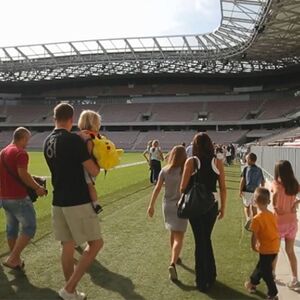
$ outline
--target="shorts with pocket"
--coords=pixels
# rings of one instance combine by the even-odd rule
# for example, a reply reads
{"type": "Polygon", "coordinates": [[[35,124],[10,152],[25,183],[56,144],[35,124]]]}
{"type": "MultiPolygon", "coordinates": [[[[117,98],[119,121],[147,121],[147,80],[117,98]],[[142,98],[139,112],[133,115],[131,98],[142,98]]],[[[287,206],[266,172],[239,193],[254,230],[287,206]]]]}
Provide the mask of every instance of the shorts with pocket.
{"type": "Polygon", "coordinates": [[[36,232],[36,214],[33,205],[32,201],[27,197],[23,199],[18,199],[2,200],[2,205],[5,212],[6,218],[6,234],[8,240],[13,239],[17,239],[20,234],[28,236],[29,238],[33,238],[36,232]]]}
{"type": "Polygon", "coordinates": [[[254,200],[254,193],[247,192],[243,192],[243,198],[242,196],[244,206],[249,207],[251,205],[255,206],[253,205],[255,205],[254,200]]]}
{"type": "Polygon", "coordinates": [[[99,220],[97,215],[94,211],[90,202],[85,204],[67,207],[52,206],[52,222],[54,231],[54,235],[57,240],[64,242],[71,241],[75,241],[76,245],[80,245],[85,242],[91,241],[98,240],[102,238],[101,230],[99,220]]]}

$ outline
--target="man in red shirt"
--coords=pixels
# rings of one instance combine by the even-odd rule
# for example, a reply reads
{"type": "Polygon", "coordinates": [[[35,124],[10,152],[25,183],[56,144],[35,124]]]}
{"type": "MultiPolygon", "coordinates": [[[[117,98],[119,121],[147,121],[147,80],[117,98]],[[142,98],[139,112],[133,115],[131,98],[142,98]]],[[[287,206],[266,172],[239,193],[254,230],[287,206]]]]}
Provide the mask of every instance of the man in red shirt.
{"type": "Polygon", "coordinates": [[[40,186],[32,177],[27,170],[29,158],[25,149],[31,136],[30,131],[22,127],[18,127],[13,134],[13,141],[1,151],[0,158],[0,200],[5,211],[6,219],[6,231],[8,244],[10,253],[3,265],[13,269],[21,269],[25,266],[21,259],[21,253],[35,234],[36,228],[36,220],[35,211],[32,203],[27,193],[25,185],[35,190],[38,196],[43,196],[47,193],[44,187],[40,186]],[[19,233],[19,225],[21,225],[20,235],[19,233]],[[20,177],[18,181],[16,177],[20,177]]]}

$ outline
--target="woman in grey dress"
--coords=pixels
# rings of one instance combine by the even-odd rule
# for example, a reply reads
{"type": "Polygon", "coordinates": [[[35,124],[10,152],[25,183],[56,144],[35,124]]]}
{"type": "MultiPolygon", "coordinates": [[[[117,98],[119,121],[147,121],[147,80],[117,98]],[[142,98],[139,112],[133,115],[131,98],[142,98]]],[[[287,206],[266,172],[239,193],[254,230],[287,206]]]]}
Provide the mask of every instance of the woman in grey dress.
{"type": "Polygon", "coordinates": [[[166,229],[170,230],[171,258],[169,269],[169,276],[172,281],[177,280],[176,263],[178,263],[178,259],[182,248],[184,235],[187,228],[188,221],[184,219],[179,219],[177,216],[177,203],[181,196],[180,189],[180,185],[183,168],[187,157],[185,149],[183,146],[175,146],[171,151],[167,164],[161,171],[159,175],[158,181],[153,191],[148,209],[148,215],[153,218],[155,203],[162,187],[165,183],[165,192],[163,200],[163,211],[166,229]]]}

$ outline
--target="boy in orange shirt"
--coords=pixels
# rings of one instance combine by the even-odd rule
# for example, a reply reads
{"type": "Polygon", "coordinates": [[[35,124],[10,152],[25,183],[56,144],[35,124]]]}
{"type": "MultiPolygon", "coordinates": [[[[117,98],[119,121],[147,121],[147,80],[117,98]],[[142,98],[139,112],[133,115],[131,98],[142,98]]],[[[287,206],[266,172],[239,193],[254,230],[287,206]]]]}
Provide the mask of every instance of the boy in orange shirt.
{"type": "Polygon", "coordinates": [[[277,226],[277,221],[275,215],[267,208],[270,201],[270,192],[265,188],[256,188],[254,195],[254,201],[260,211],[253,219],[250,228],[252,232],[252,237],[251,242],[253,250],[259,253],[259,260],[255,269],[251,275],[250,280],[245,283],[246,289],[251,293],[256,293],[256,287],[262,278],[265,282],[268,289],[268,294],[267,299],[278,299],[277,295],[278,291],[272,273],[272,265],[279,251],[280,243],[279,234],[277,226]]]}

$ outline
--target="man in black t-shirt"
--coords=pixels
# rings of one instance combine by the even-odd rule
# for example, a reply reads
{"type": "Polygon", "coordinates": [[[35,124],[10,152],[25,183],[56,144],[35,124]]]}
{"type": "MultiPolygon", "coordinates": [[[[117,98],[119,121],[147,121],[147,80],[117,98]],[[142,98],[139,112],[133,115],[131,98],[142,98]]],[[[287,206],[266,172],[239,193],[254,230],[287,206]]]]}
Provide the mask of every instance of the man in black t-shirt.
{"type": "Polygon", "coordinates": [[[63,103],[56,106],[54,110],[55,128],[53,132],[47,137],[44,143],[44,155],[52,176],[53,193],[52,210],[53,226],[55,238],[61,242],[62,246],[62,266],[66,282],[65,286],[58,292],[61,299],[79,300],[86,299],[85,293],[76,292],[76,286],[102,247],[103,243],[99,222],[96,214],[93,209],[87,185],[84,176],[84,169],[92,176],[97,176],[100,170],[98,166],[91,159],[85,144],[78,135],[70,132],[73,122],[73,117],[74,111],[72,106],[68,104],[63,103]],[[73,259],[75,247],[80,245],[86,242],[88,244],[75,269],[73,259]]]}

